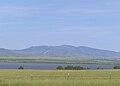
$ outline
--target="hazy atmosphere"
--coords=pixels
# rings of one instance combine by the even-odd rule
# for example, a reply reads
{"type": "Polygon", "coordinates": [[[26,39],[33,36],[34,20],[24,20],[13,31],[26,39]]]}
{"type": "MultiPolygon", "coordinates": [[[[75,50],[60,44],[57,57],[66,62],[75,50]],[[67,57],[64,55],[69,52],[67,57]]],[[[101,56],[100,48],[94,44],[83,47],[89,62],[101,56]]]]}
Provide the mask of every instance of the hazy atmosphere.
{"type": "Polygon", "coordinates": [[[120,51],[120,21],[120,1],[118,0],[0,0],[0,47],[2,48],[15,49],[19,49],[26,48],[31,46],[50,45],[61,45],[65,44],[77,46],[88,46],[103,49],[111,50],[120,51]]]}
{"type": "Polygon", "coordinates": [[[0,86],[120,86],[120,0],[0,0],[0,86]]]}

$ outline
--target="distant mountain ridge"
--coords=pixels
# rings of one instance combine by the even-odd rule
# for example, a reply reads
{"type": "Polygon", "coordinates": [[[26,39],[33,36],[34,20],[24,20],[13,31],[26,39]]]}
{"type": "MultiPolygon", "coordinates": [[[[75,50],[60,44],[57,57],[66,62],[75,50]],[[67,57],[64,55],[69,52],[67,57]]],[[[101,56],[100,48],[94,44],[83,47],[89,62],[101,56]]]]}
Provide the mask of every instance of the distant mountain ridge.
{"type": "Polygon", "coordinates": [[[77,47],[69,45],[63,45],[59,46],[33,46],[25,49],[17,50],[12,50],[1,48],[0,49],[0,56],[41,56],[56,57],[71,57],[86,58],[119,58],[120,56],[120,52],[118,52],[106,50],[99,49],[87,47],[83,46],[77,47]]]}

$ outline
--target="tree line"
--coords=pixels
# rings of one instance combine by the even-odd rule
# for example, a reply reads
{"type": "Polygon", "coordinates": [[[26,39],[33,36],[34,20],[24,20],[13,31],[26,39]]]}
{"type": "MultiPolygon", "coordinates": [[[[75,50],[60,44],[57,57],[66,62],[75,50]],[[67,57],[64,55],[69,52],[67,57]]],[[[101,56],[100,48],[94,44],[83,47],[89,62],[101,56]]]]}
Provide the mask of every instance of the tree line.
{"type": "MultiPolygon", "coordinates": [[[[64,66],[59,66],[55,68],[58,70],[87,70],[91,68],[86,68],[79,66],[68,66],[62,67],[64,66]]],[[[112,68],[114,69],[120,69],[120,65],[117,65],[112,68]]],[[[25,69],[23,68],[25,67],[22,66],[18,67],[18,69],[25,69]]],[[[98,67],[95,69],[99,70],[100,69],[104,69],[102,68],[98,67]]]]}
{"type": "Polygon", "coordinates": [[[120,69],[120,65],[117,65],[112,68],[114,69],[120,69]]]}
{"type": "Polygon", "coordinates": [[[59,66],[55,69],[60,70],[84,70],[89,69],[91,68],[86,68],[79,66],[68,66],[62,67],[64,66],[59,66]]]}

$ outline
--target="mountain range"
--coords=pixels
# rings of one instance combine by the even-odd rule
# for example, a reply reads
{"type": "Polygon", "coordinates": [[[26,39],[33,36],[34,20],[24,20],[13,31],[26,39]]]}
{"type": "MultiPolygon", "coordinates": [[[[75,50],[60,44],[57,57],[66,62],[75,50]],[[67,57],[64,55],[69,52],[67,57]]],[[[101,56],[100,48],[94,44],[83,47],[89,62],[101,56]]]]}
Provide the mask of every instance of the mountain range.
{"type": "Polygon", "coordinates": [[[120,56],[120,52],[111,51],[109,50],[105,50],[93,48],[82,46],[77,47],[69,45],[62,45],[60,46],[33,46],[25,49],[17,50],[12,50],[8,49],[0,48],[0,56],[41,56],[56,57],[70,57],[85,58],[107,58],[105,59],[110,58],[119,58],[120,56]]]}

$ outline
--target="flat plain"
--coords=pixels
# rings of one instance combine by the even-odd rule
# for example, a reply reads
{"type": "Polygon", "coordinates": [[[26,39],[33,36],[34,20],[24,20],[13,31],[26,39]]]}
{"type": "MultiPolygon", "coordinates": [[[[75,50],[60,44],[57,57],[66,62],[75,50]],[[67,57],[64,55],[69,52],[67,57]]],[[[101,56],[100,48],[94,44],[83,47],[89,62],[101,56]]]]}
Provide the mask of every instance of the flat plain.
{"type": "Polygon", "coordinates": [[[0,70],[0,86],[120,86],[120,70],[0,70]]]}
{"type": "Polygon", "coordinates": [[[61,57],[48,57],[34,56],[27,56],[29,57],[22,56],[24,57],[20,56],[0,56],[0,63],[38,63],[53,64],[100,64],[105,65],[103,64],[108,65],[120,65],[120,60],[118,59],[92,59],[78,58],[73,57],[69,58],[61,57]]]}

